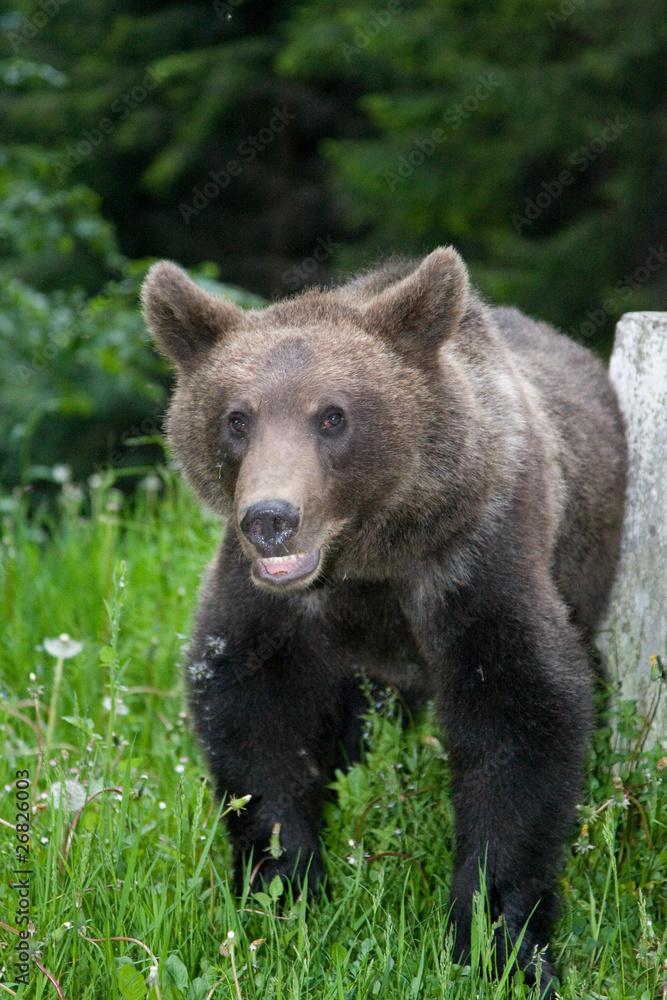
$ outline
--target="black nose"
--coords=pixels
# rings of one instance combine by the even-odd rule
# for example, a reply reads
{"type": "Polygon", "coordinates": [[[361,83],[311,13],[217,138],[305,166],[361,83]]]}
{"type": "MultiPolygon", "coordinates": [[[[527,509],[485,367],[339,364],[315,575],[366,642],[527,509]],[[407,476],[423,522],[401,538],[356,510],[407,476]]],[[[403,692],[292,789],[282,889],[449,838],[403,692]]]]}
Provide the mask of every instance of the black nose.
{"type": "Polygon", "coordinates": [[[240,522],[241,530],[246,537],[262,554],[270,557],[287,554],[287,544],[298,529],[300,517],[298,510],[290,504],[284,501],[274,499],[259,502],[248,508],[240,522]]]}

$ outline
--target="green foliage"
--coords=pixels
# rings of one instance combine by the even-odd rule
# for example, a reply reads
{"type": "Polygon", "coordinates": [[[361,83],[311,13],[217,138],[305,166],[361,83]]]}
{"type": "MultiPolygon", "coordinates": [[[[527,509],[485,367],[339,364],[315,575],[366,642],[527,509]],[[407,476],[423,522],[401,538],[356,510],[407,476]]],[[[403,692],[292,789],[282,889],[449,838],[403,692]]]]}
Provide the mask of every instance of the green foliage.
{"type": "Polygon", "coordinates": [[[345,267],[390,250],[417,254],[442,242],[453,241],[473,264],[474,277],[493,300],[515,303],[570,330],[577,338],[601,343],[620,314],[631,309],[664,307],[667,278],[661,225],[665,210],[665,187],[655,179],[664,175],[667,152],[658,109],[662,99],[659,64],[664,60],[667,40],[664,2],[649,3],[639,11],[604,0],[583,4],[558,4],[550,0],[506,5],[432,2],[378,4],[359,0],[351,7],[317,0],[300,6],[288,27],[289,42],[278,58],[279,70],[311,84],[353,86],[363,92],[359,103],[373,126],[372,136],[327,142],[324,148],[349,215],[364,239],[339,256],[345,267]]]}
{"type": "Polygon", "coordinates": [[[41,293],[17,279],[0,279],[0,323],[3,341],[3,362],[0,373],[0,475],[5,484],[51,479],[54,465],[69,465],[77,479],[92,472],[96,466],[117,465],[127,461],[124,439],[157,434],[166,396],[167,368],[150,349],[137,304],[137,284],[143,265],[122,282],[110,282],[102,293],[88,298],[82,290],[41,293]]]}
{"type": "Polygon", "coordinates": [[[54,150],[53,174],[61,186],[82,181],[103,196],[106,214],[117,224],[124,253],[131,257],[164,256],[194,267],[204,259],[220,263],[226,280],[266,293],[284,294],[291,289],[283,275],[317,247],[317,239],[340,231],[339,212],[322,185],[323,165],[314,147],[323,134],[352,134],[346,122],[360,120],[343,96],[322,95],[276,76],[272,63],[280,46],[279,34],[293,4],[202,0],[187,4],[161,3],[142,10],[122,2],[69,0],[35,33],[28,26],[34,11],[30,0],[16,0],[14,17],[5,16],[0,42],[13,71],[13,81],[0,110],[0,132],[13,142],[40,143],[54,150]],[[240,171],[210,199],[200,192],[233,161],[240,171]],[[58,82],[36,77],[24,64],[53,66],[58,82]],[[254,148],[246,144],[263,130],[264,139],[254,148]],[[276,111],[287,114],[286,122],[275,121],[276,111]]]}
{"type": "MultiPolygon", "coordinates": [[[[103,467],[141,468],[163,458],[159,435],[170,379],[170,368],[151,348],[139,309],[138,292],[149,261],[128,262],[118,251],[112,226],[100,216],[98,196],[82,186],[58,191],[48,170],[53,157],[26,147],[5,152],[0,171],[0,230],[4,235],[0,261],[0,481],[6,485],[45,483],[61,474],[80,479],[103,467]]],[[[245,307],[263,305],[261,299],[215,281],[217,267],[204,265],[194,276],[211,292],[225,296],[245,307]]]]}
{"type": "Polygon", "coordinates": [[[77,478],[92,472],[95,465],[116,464],[125,458],[121,439],[159,431],[158,418],[166,398],[167,368],[150,349],[137,305],[137,285],[148,263],[129,264],[118,251],[112,226],[100,216],[99,196],[81,186],[59,189],[51,172],[53,156],[28,147],[17,147],[3,151],[0,169],[0,231],[4,235],[0,252],[0,330],[2,349],[0,372],[0,480],[8,485],[52,478],[52,466],[69,465],[77,478]]]}
{"type": "MultiPolygon", "coordinates": [[[[5,742],[0,814],[7,823],[14,820],[17,770],[27,768],[31,776],[31,954],[59,983],[64,996],[87,1000],[103,997],[158,999],[205,1000],[242,995],[243,1000],[373,998],[465,1000],[532,996],[518,978],[498,984],[490,976],[492,930],[482,895],[475,905],[475,942],[482,961],[480,969],[452,965],[445,931],[454,821],[447,793],[447,758],[429,715],[403,729],[400,708],[387,692],[368,710],[368,757],[334,782],[338,799],[327,807],[325,835],[331,895],[310,905],[282,896],[281,888],[236,900],[230,889],[231,854],[185,718],[178,665],[202,566],[214,550],[221,527],[167,471],[158,483],[145,483],[132,506],[106,478],[85,502],[66,495],[60,525],[28,515],[24,498],[3,498],[0,555],[0,731],[5,742]],[[83,650],[64,662],[53,747],[43,747],[55,663],[41,644],[63,631],[83,642],[83,650]],[[57,793],[57,782],[70,782],[70,797],[57,793]]],[[[649,1000],[661,994],[667,950],[667,762],[664,748],[637,743],[642,720],[613,693],[595,744],[578,830],[563,878],[564,908],[553,942],[553,958],[565,977],[559,994],[567,1000],[603,996],[649,1000]]],[[[10,885],[17,850],[14,830],[2,824],[0,898],[5,924],[13,925],[18,898],[10,885]]],[[[33,962],[23,1000],[39,1000],[52,988],[33,962]]],[[[5,951],[3,980],[11,990],[15,967],[5,951]]]]}
{"type": "Polygon", "coordinates": [[[37,32],[25,28],[34,12],[28,0],[17,0],[18,13],[5,27],[7,97],[0,126],[12,141],[47,143],[54,151],[52,170],[61,186],[82,180],[102,195],[106,212],[118,224],[124,251],[134,257],[164,255],[191,264],[213,259],[226,278],[274,297],[305,283],[328,281],[337,267],[345,273],[391,251],[413,255],[451,241],[460,248],[482,290],[496,301],[512,302],[600,348],[608,347],[613,323],[626,310],[665,308],[667,273],[663,248],[667,159],[662,80],[667,44],[667,0],[652,0],[636,8],[610,0],[497,4],[443,0],[276,3],[161,3],[141,12],[117,0],[68,0],[37,32]],[[340,246],[311,273],[300,267],[321,238],[340,246]],[[233,161],[239,169],[209,198],[203,188],[233,161]],[[276,107],[288,112],[287,126],[270,132],[276,107]],[[268,138],[250,146],[263,129],[268,138]]]}
{"type": "Polygon", "coordinates": [[[93,288],[124,265],[117,247],[113,227],[100,216],[100,197],[91,190],[80,185],[63,189],[57,184],[53,171],[55,155],[30,146],[0,147],[0,278],[14,277],[43,291],[58,289],[93,288]]]}

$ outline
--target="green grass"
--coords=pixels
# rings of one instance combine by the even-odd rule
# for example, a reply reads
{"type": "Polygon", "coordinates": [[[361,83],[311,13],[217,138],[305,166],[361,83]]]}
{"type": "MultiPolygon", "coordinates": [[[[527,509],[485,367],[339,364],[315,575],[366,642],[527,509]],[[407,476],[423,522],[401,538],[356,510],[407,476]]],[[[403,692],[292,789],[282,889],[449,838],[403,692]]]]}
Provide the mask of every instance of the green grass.
{"type": "MultiPolygon", "coordinates": [[[[221,525],[203,515],[189,493],[165,473],[162,497],[142,490],[131,510],[109,483],[96,487],[82,517],[80,495],[65,486],[57,525],[45,515],[27,518],[22,498],[0,500],[3,524],[0,548],[0,721],[5,747],[0,803],[3,876],[0,885],[0,994],[31,998],[158,1000],[213,998],[343,1000],[528,997],[532,994],[518,981],[496,984],[488,973],[490,929],[480,900],[476,921],[481,970],[452,966],[443,942],[451,864],[453,814],[447,795],[447,757],[430,718],[402,733],[391,696],[370,713],[368,761],[336,779],[337,800],[327,805],[325,835],[331,897],[309,905],[266,894],[238,900],[229,892],[230,853],[214,800],[184,714],[179,662],[202,569],[215,548],[221,525]],[[30,984],[16,986],[16,846],[16,770],[31,772],[30,984]],[[44,748],[56,661],[41,644],[65,631],[84,644],[80,654],[63,662],[52,748],[44,748]],[[51,791],[54,782],[72,781],[70,802],[51,791]]],[[[563,910],[553,942],[553,958],[564,976],[562,997],[659,998],[667,981],[667,747],[642,747],[632,706],[610,697],[620,736],[612,753],[609,728],[598,729],[580,825],[563,877],[563,910]]]]}

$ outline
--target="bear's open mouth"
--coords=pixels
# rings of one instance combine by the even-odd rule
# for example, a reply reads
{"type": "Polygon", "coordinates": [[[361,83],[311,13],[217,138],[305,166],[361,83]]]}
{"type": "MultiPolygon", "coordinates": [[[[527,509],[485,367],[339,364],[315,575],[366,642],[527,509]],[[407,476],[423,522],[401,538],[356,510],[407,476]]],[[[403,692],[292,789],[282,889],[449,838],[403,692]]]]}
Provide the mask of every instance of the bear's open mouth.
{"type": "Polygon", "coordinates": [[[253,573],[259,579],[278,585],[287,584],[300,579],[314,572],[319,564],[320,556],[320,550],[316,549],[309,552],[277,557],[255,559],[253,566],[253,573]]]}

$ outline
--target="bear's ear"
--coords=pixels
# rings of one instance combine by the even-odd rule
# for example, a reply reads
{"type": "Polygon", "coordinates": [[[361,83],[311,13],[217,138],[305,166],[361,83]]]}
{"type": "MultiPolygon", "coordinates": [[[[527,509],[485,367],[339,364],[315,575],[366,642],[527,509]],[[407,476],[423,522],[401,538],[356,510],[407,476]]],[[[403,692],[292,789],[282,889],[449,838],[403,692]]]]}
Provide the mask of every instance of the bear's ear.
{"type": "Polygon", "coordinates": [[[441,247],[432,252],[411,274],[389,286],[374,297],[363,311],[365,323],[371,332],[390,342],[395,348],[408,355],[425,357],[434,355],[440,345],[456,332],[468,304],[470,286],[466,267],[458,253],[451,247],[441,247]]]}
{"type": "Polygon", "coordinates": [[[144,319],[160,350],[184,370],[190,370],[196,365],[199,355],[227,333],[238,324],[244,312],[233,304],[213,296],[197,286],[181,268],[167,260],[152,265],[144,282],[141,295],[144,319]]]}

